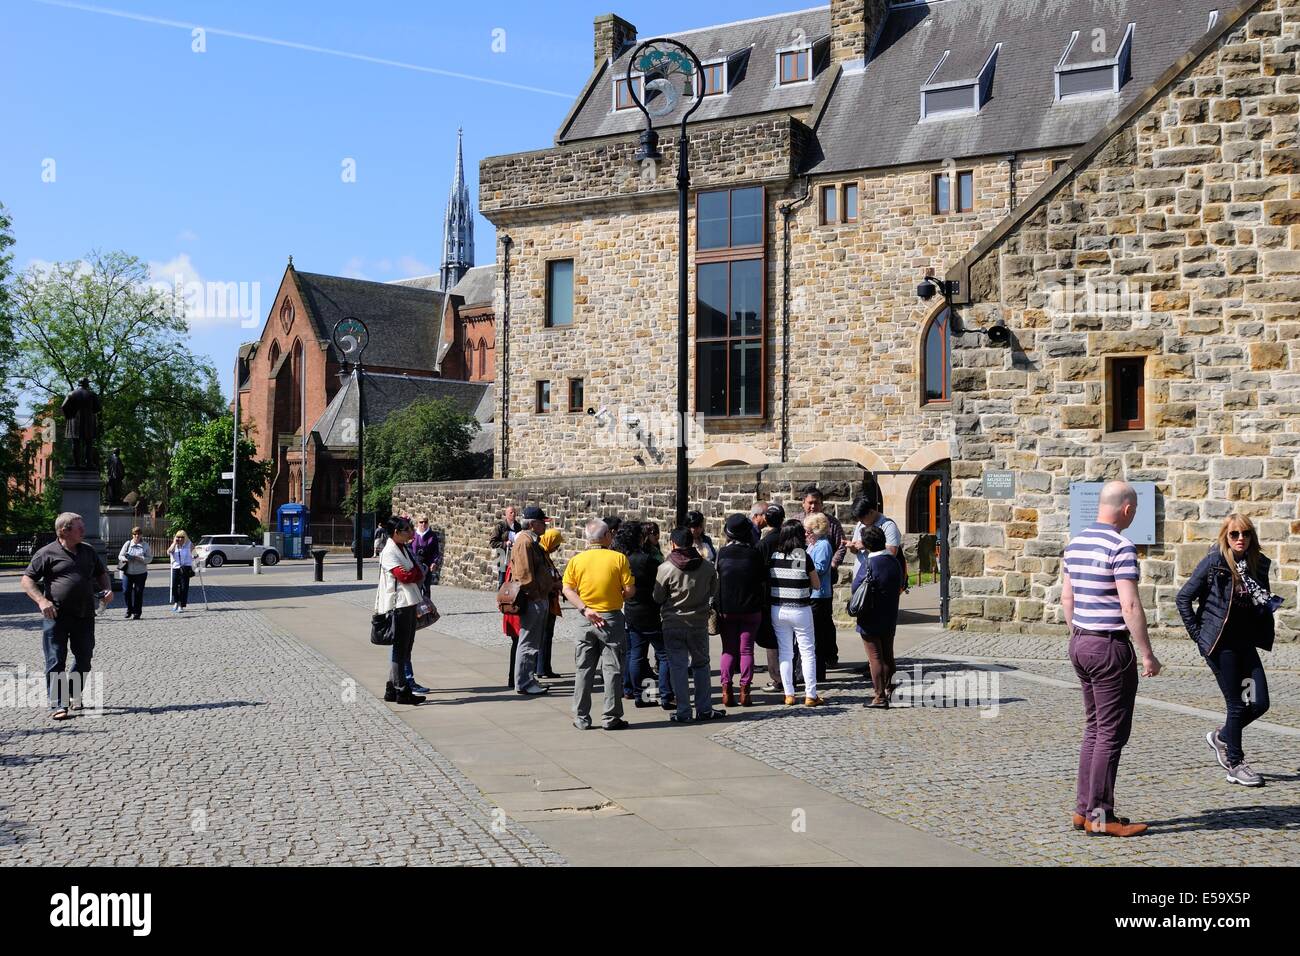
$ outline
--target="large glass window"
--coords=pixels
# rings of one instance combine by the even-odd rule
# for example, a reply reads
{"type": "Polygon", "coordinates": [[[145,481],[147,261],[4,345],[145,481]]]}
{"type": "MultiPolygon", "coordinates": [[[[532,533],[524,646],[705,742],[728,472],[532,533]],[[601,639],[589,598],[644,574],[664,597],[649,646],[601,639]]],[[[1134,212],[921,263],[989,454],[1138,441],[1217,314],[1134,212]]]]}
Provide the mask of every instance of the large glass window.
{"type": "Polygon", "coordinates": [[[701,193],[697,201],[698,228],[696,278],[696,307],[697,413],[710,417],[757,417],[764,414],[765,374],[765,320],[764,193],[761,187],[701,193]]]}
{"type": "Polygon", "coordinates": [[[547,327],[559,327],[571,325],[573,320],[573,290],[574,264],[572,259],[551,260],[547,265],[546,323],[547,327]]]}
{"type": "Polygon", "coordinates": [[[951,349],[949,330],[949,311],[945,309],[931,321],[924,334],[924,344],[922,379],[922,404],[950,401],[951,349]]]}

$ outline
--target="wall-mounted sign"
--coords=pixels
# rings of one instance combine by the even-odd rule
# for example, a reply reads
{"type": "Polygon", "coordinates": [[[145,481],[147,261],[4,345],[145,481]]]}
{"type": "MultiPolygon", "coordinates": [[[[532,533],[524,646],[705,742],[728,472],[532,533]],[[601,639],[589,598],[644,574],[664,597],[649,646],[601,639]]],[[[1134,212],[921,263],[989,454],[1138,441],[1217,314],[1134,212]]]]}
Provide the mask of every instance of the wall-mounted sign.
{"type": "MultiPolygon", "coordinates": [[[[1120,533],[1136,545],[1155,545],[1156,491],[1155,484],[1151,482],[1131,482],[1138,496],[1137,512],[1132,525],[1120,533]]],[[[1098,504],[1103,482],[1071,482],[1070,487],[1070,511],[1069,532],[1071,537],[1078,535],[1083,529],[1096,521],[1098,504]]]]}
{"type": "Polygon", "coordinates": [[[1015,497],[1015,473],[1011,471],[986,471],[983,476],[983,491],[985,499],[1010,499],[1015,497]]]}

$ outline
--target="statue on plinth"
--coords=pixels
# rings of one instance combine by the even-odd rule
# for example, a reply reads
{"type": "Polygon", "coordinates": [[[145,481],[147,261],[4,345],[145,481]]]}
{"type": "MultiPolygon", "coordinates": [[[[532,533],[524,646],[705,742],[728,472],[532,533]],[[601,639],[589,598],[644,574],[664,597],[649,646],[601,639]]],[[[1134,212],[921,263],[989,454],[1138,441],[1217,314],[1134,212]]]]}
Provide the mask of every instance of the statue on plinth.
{"type": "Polygon", "coordinates": [[[91,390],[88,378],[81,378],[77,388],[61,403],[66,425],[66,433],[70,447],[72,468],[80,470],[98,470],[98,453],[96,445],[99,429],[98,417],[102,407],[101,399],[91,390]]]}
{"type": "Polygon", "coordinates": [[[114,448],[110,456],[107,467],[108,487],[108,504],[114,505],[121,503],[123,499],[123,484],[125,476],[125,469],[120,457],[120,448],[114,448]]]}

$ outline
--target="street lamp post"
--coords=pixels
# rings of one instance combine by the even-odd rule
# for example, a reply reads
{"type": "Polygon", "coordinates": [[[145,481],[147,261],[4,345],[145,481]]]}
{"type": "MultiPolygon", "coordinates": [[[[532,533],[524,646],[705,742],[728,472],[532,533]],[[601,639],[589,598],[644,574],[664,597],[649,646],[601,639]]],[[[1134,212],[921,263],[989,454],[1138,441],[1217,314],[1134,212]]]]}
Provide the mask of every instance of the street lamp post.
{"type": "Polygon", "coordinates": [[[635,159],[643,164],[663,158],[658,149],[658,134],[653,127],[654,118],[672,114],[685,94],[694,100],[681,116],[678,142],[678,165],[676,182],[678,191],[678,341],[676,495],[676,526],[685,527],[688,501],[687,421],[688,417],[688,244],[689,148],[687,121],[703,100],[704,76],[701,61],[689,47],[673,39],[657,38],[640,43],[629,59],[625,80],[629,94],[645,116],[646,124],[635,159]],[[632,75],[638,73],[643,85],[639,91],[632,75]]]}
{"type": "Polygon", "coordinates": [[[345,317],[337,322],[333,328],[332,339],[341,356],[345,372],[350,364],[357,391],[357,454],[356,493],[354,542],[356,551],[356,572],[358,581],[363,580],[364,483],[363,479],[364,443],[364,422],[363,365],[360,357],[368,342],[368,329],[362,321],[354,317],[345,317]]]}

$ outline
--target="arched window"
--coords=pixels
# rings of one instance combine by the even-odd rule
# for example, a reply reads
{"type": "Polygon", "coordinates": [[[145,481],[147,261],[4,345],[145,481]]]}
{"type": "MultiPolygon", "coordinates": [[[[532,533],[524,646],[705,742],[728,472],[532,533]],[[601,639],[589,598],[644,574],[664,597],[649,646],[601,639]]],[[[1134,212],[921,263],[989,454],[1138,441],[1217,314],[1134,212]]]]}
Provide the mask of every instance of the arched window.
{"type": "Polygon", "coordinates": [[[269,364],[273,369],[279,359],[281,354],[281,350],[278,341],[273,341],[271,348],[268,354],[269,364]]]}
{"type": "Polygon", "coordinates": [[[302,396],[304,369],[303,361],[304,357],[302,341],[296,339],[291,347],[290,366],[290,424],[295,427],[301,425],[305,427],[305,423],[302,419],[304,415],[302,396]]]}
{"type": "Polygon", "coordinates": [[[951,351],[949,311],[946,307],[931,319],[922,335],[921,384],[921,404],[926,404],[951,401],[951,351]]]}
{"type": "Polygon", "coordinates": [[[478,347],[479,361],[478,370],[478,374],[480,378],[486,377],[486,372],[487,344],[485,339],[480,339],[478,347]]]}
{"type": "Polygon", "coordinates": [[[474,376],[475,362],[475,343],[471,340],[466,342],[465,347],[465,379],[472,380],[474,376]]]}

